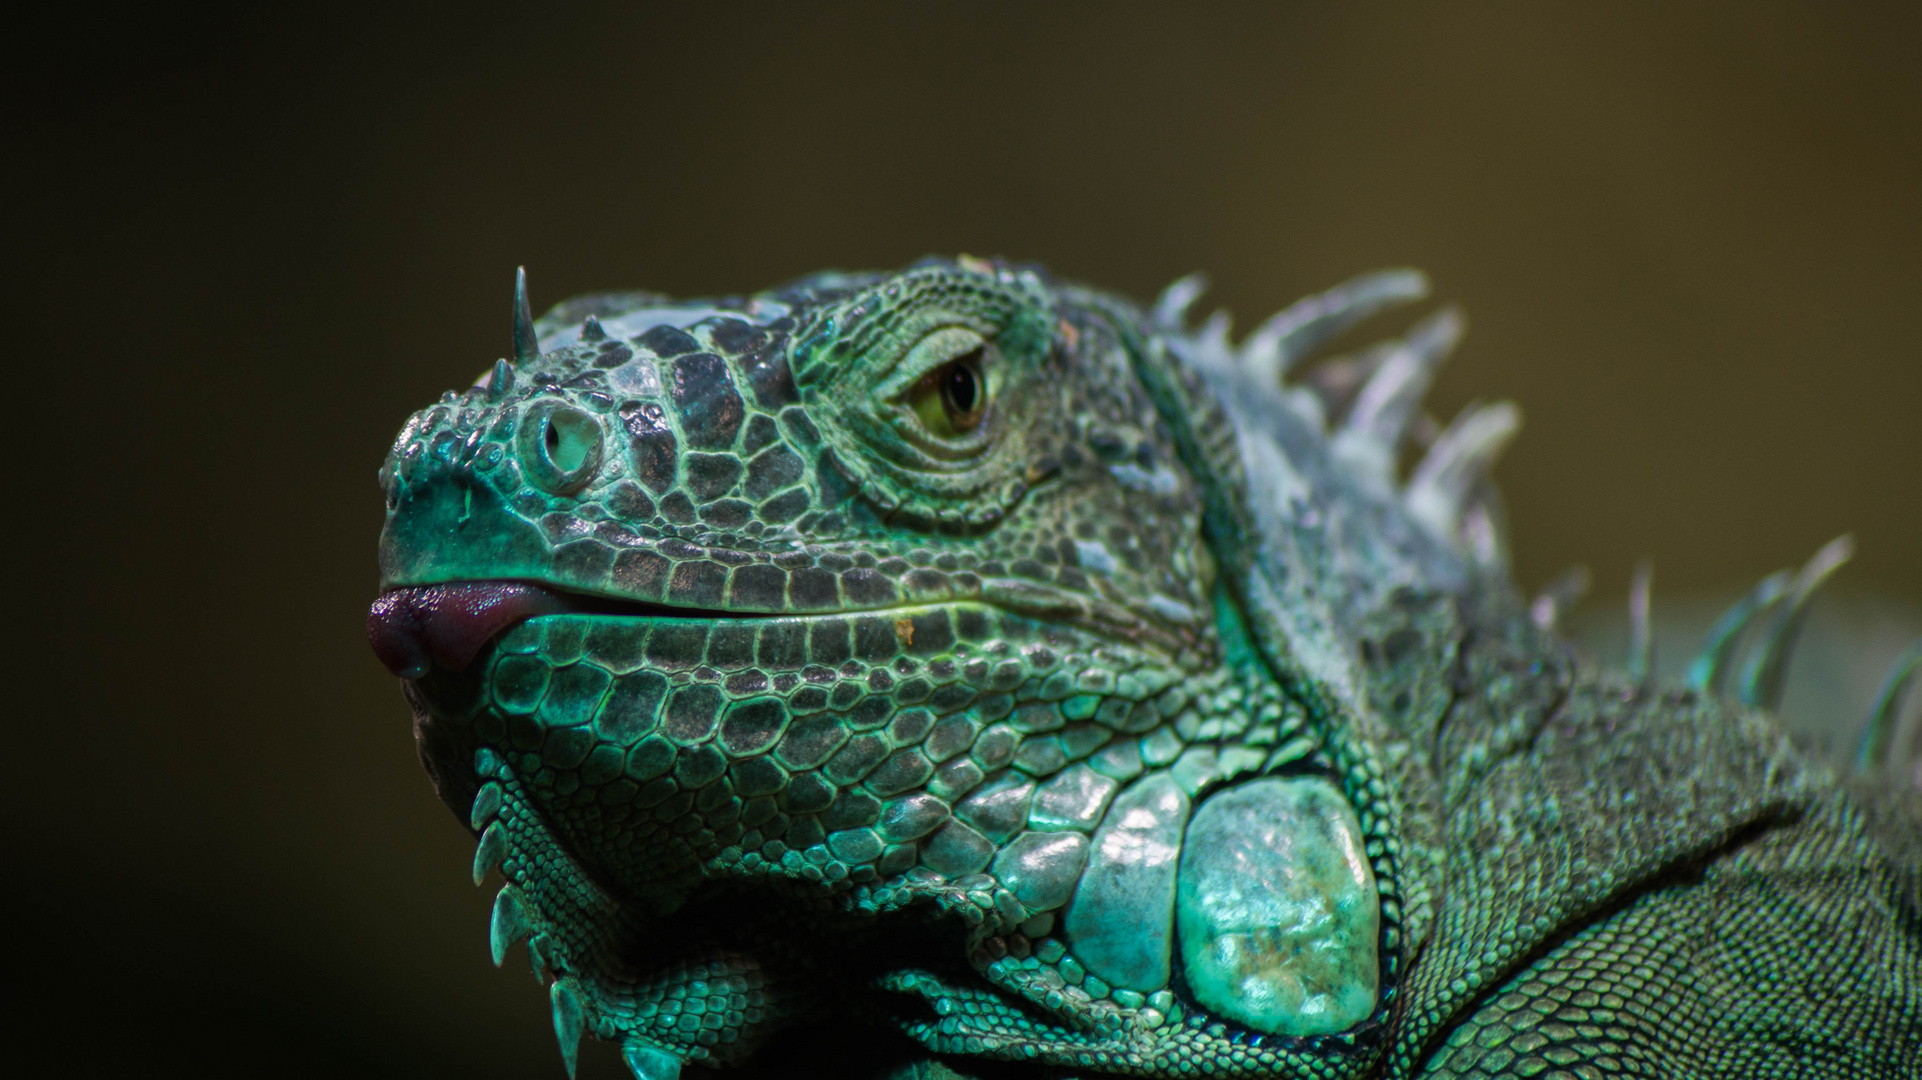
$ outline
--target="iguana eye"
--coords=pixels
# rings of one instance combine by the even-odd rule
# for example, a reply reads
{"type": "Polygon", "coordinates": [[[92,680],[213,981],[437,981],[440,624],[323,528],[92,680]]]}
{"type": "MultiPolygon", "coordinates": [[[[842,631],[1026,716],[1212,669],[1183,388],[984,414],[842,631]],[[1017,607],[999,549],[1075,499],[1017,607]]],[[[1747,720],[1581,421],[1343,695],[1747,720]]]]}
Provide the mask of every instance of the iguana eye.
{"type": "Polygon", "coordinates": [[[966,358],[945,365],[945,373],[939,376],[941,397],[951,423],[961,427],[968,427],[977,422],[985,400],[985,388],[981,383],[975,359],[981,350],[977,350],[966,358]]]}
{"type": "Polygon", "coordinates": [[[944,342],[951,348],[957,345],[972,346],[932,368],[911,385],[904,397],[925,430],[938,438],[961,438],[973,432],[983,421],[990,399],[989,382],[985,372],[987,345],[974,335],[965,332],[965,340],[944,342]]]}

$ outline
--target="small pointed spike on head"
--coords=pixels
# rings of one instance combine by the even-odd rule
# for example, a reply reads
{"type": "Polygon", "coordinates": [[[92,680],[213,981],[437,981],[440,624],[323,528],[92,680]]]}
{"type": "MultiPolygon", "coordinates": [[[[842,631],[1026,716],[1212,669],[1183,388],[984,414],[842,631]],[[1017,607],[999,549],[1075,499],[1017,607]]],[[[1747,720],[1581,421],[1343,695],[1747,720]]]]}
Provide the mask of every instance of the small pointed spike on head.
{"type": "Polygon", "coordinates": [[[518,363],[537,359],[541,354],[535,333],[528,293],[527,280],[524,267],[519,267],[516,272],[515,291],[514,335],[515,358],[518,363]]]}
{"type": "Polygon", "coordinates": [[[636,1080],[679,1080],[682,1064],[681,1059],[662,1049],[639,1041],[628,1041],[623,1047],[623,1060],[636,1080]]]}
{"type": "Polygon", "coordinates": [[[579,1046],[585,1023],[584,1007],[578,988],[572,979],[561,979],[554,983],[550,992],[553,1025],[565,1069],[570,1080],[576,1076],[579,1046]]]}
{"type": "Polygon", "coordinates": [[[1854,772],[1860,775],[1873,776],[1887,770],[1893,745],[1897,719],[1910,687],[1922,671],[1922,637],[1910,644],[1891,666],[1878,693],[1858,748],[1854,772]]]}
{"type": "Polygon", "coordinates": [[[1791,571],[1783,570],[1769,576],[1727,610],[1708,631],[1698,654],[1692,662],[1686,677],[1686,685],[1695,691],[1718,696],[1722,694],[1728,673],[1732,669],[1737,645],[1758,619],[1771,610],[1787,591],[1793,577],[1791,571]]]}
{"type": "Polygon", "coordinates": [[[1631,681],[1645,689],[1653,684],[1652,563],[1646,559],[1637,564],[1632,578],[1629,597],[1630,633],[1627,673],[1631,681]]]}
{"type": "Polygon", "coordinates": [[[1156,323],[1169,328],[1182,328],[1185,324],[1187,309],[1209,288],[1209,280],[1206,274],[1198,271],[1177,280],[1165,288],[1154,305],[1152,316],[1156,323]]]}
{"type": "Polygon", "coordinates": [[[585,318],[579,336],[581,341],[588,342],[598,342],[606,340],[607,334],[596,316],[590,315],[585,318]]]}
{"type": "Polygon", "coordinates": [[[506,857],[507,845],[505,832],[498,821],[487,825],[478,842],[472,866],[472,878],[476,886],[481,885],[489,872],[500,866],[506,857]]]}
{"type": "Polygon", "coordinates": [[[1755,651],[1744,671],[1740,696],[1743,704],[1772,710],[1779,707],[1790,656],[1810,599],[1821,585],[1853,555],[1853,539],[1846,534],[1823,546],[1798,572],[1774,618],[1764,630],[1755,651]]]}
{"type": "Polygon", "coordinates": [[[525,896],[518,887],[510,884],[503,887],[497,895],[490,927],[490,949],[493,962],[497,968],[503,964],[508,949],[516,942],[528,936],[532,928],[532,914],[525,896]]]}
{"type": "Polygon", "coordinates": [[[488,401],[499,402],[513,388],[515,369],[504,359],[498,359],[488,375],[487,395],[488,401]]]}
{"type": "Polygon", "coordinates": [[[1553,633],[1558,627],[1562,616],[1572,609],[1587,592],[1591,582],[1591,574],[1586,566],[1577,565],[1567,569],[1546,585],[1531,604],[1531,619],[1540,630],[1553,633]]]}

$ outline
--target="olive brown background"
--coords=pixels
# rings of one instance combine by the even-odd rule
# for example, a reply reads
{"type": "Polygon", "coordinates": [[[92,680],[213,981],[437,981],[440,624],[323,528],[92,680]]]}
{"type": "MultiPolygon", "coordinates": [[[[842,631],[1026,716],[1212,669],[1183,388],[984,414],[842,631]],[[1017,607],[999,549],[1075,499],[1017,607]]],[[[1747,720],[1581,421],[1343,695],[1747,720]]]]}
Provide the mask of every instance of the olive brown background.
{"type": "MultiPolygon", "coordinates": [[[[471,844],[420,774],[400,694],[363,641],[381,510],[373,473],[404,417],[508,351],[511,274],[527,264],[537,308],[589,288],[646,287],[681,294],[751,291],[821,267],[895,267],[928,252],[1002,254],[1146,299],[1173,277],[1204,267],[1243,328],[1297,297],[1373,267],[1417,265],[1470,314],[1471,333],[1429,399],[1443,419],[1473,398],[1519,400],[1526,427],[1500,468],[1525,588],[1578,561],[1595,569],[1593,607],[1615,609],[1636,558],[1654,558],[1658,597],[1727,593],[1851,530],[1860,548],[1839,590],[1910,606],[1922,599],[1922,23],[1913,5],[1727,4],[973,5],[514,6],[283,13],[266,4],[138,13],[89,8],[9,31],[10,488],[24,648],[9,678],[5,1002],[10,1051],[68,1074],[560,1076],[543,997],[516,956],[498,973],[485,958],[490,893],[466,884],[471,844]]],[[[583,1074],[618,1075],[611,1050],[592,1047],[583,1074]]]]}

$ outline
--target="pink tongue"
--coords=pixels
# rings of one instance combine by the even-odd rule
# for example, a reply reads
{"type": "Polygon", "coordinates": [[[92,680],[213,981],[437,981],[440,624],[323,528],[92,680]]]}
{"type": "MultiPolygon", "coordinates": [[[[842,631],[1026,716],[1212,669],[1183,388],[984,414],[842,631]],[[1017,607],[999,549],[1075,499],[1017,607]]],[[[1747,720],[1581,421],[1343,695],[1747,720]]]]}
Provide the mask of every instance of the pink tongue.
{"type": "Polygon", "coordinates": [[[433,665],[452,671],[462,671],[492,636],[529,617],[569,610],[566,601],[537,586],[506,581],[450,584],[400,589],[381,594],[371,606],[367,625],[369,641],[378,658],[397,676],[410,679],[423,677],[433,665]]]}

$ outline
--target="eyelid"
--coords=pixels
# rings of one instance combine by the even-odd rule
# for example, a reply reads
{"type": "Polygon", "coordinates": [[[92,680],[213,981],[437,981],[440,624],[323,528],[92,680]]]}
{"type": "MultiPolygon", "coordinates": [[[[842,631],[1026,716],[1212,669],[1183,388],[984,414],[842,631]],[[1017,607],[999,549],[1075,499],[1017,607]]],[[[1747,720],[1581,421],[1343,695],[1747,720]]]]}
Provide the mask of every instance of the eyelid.
{"type": "Polygon", "coordinates": [[[962,326],[946,326],[923,336],[902,358],[891,373],[875,389],[876,396],[883,400],[892,400],[904,394],[924,376],[942,365],[987,345],[989,339],[973,329],[962,326]]]}

